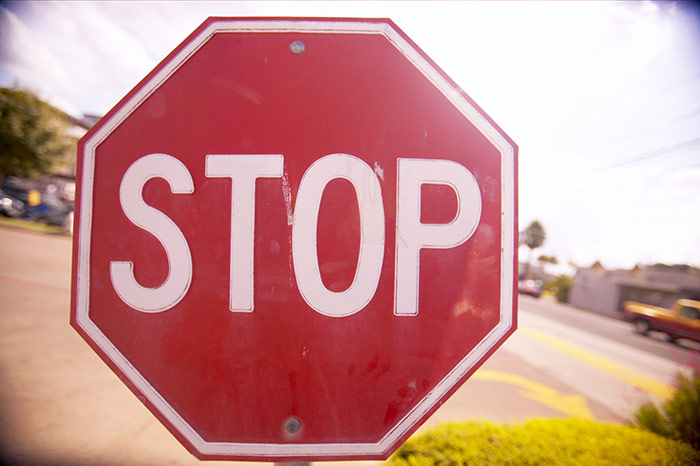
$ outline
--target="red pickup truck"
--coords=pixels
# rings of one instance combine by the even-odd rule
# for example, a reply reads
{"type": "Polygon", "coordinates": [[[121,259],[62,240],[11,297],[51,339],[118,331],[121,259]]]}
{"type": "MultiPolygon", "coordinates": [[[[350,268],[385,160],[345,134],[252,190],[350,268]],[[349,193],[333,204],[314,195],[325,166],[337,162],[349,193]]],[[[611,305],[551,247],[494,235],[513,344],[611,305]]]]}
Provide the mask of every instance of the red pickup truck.
{"type": "Polygon", "coordinates": [[[651,330],[658,330],[666,333],[669,341],[674,341],[679,338],[687,338],[700,342],[700,301],[681,299],[674,304],[672,310],[631,301],[623,302],[623,314],[625,319],[633,323],[637,333],[645,335],[651,330]]]}

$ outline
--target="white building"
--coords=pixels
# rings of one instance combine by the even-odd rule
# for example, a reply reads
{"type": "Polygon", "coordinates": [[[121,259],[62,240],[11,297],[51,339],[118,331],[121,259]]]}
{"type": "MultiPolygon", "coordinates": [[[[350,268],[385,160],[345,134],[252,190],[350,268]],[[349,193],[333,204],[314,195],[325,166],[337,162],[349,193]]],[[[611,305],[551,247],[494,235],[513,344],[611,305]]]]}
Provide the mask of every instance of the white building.
{"type": "Polygon", "coordinates": [[[577,269],[569,295],[569,303],[577,307],[620,318],[623,301],[630,300],[665,307],[671,307],[675,300],[682,298],[700,299],[700,272],[696,269],[686,266],[672,266],[658,265],[646,267],[636,267],[631,270],[607,270],[601,264],[597,263],[590,267],[577,269]]]}

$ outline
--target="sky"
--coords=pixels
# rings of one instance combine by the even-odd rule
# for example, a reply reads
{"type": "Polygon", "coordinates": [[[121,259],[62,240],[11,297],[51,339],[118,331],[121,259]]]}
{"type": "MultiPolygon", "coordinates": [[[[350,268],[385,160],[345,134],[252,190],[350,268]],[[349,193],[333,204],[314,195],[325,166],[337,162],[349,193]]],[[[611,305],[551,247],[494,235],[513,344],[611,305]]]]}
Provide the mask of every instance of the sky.
{"type": "MultiPolygon", "coordinates": [[[[637,264],[686,263],[700,267],[700,9],[690,2],[170,2],[6,2],[0,3],[0,86],[19,84],[31,88],[51,103],[76,116],[84,114],[103,115],[208,16],[272,16],[389,17],[412,39],[519,145],[519,221],[522,229],[537,218],[547,231],[546,243],[533,255],[555,255],[562,265],[557,271],[570,272],[569,263],[584,267],[598,261],[608,268],[631,268],[637,264]]],[[[528,259],[528,251],[521,249],[521,258],[528,259]]]]}

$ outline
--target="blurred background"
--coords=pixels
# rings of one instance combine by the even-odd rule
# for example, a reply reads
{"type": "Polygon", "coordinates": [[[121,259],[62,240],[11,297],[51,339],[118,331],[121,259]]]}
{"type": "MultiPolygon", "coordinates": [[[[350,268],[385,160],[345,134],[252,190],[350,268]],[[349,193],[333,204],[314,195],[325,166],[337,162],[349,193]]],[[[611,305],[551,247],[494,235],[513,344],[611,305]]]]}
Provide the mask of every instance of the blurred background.
{"type": "Polygon", "coordinates": [[[652,317],[635,316],[625,303],[632,301],[678,313],[677,299],[700,299],[700,8],[693,2],[124,2],[7,2],[0,3],[0,311],[0,450],[13,463],[183,464],[195,461],[143,407],[68,326],[76,141],[208,16],[391,17],[519,146],[520,292],[520,329],[430,422],[471,417],[507,423],[535,417],[578,417],[616,421],[629,420],[642,402],[667,400],[676,372],[691,374],[698,359],[697,326],[681,336],[655,331],[652,317]],[[648,318],[648,328],[637,322],[648,318]]]}

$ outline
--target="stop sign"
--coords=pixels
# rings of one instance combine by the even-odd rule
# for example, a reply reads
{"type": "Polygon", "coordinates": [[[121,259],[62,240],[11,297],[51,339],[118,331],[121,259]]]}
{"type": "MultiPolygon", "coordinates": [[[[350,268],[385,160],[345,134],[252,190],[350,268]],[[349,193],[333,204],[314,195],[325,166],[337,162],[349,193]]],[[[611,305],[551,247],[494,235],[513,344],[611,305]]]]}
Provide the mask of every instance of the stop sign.
{"type": "Polygon", "coordinates": [[[294,460],[387,458],[516,328],[516,146],[412,41],[389,20],[252,19],[209,18],[107,114],[79,143],[77,219],[73,256],[72,326],[187,449],[201,459],[294,460]]]}

